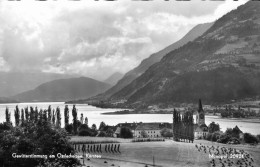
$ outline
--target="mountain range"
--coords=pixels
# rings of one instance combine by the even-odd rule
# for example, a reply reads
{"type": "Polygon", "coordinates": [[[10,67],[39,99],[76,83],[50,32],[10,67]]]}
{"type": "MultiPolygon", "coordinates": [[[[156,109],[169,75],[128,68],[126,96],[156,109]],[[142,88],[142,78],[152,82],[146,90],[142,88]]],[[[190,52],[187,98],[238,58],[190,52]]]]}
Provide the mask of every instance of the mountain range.
{"type": "Polygon", "coordinates": [[[162,50],[158,52],[153,54],[141,62],[140,65],[126,73],[123,78],[118,81],[114,86],[105,92],[97,96],[90,98],[99,100],[108,98],[112,96],[114,94],[119,91],[141,75],[152,65],[161,60],[163,56],[164,56],[168,53],[182,46],[190,41],[192,41],[201,35],[209,29],[213,24],[214,23],[203,23],[205,24],[200,24],[191,29],[185,36],[178,41],[170,45],[162,50]]]}
{"type": "Polygon", "coordinates": [[[74,75],[63,74],[49,73],[37,72],[32,73],[28,72],[0,72],[0,97],[9,97],[35,88],[41,84],[57,79],[63,79],[75,77],[79,77],[80,76],[74,75]]]}
{"type": "Polygon", "coordinates": [[[86,98],[93,96],[97,94],[105,91],[111,87],[109,84],[85,77],[80,77],[78,78],[60,79],[47,82],[38,86],[34,89],[27,91],[11,97],[11,98],[21,102],[42,102],[63,101],[69,101],[67,100],[86,98]]]}
{"type": "Polygon", "coordinates": [[[260,3],[252,1],[247,2],[247,3],[228,13],[219,19],[201,36],[177,49],[168,53],[162,58],[160,62],[154,64],[141,75],[126,86],[112,95],[110,99],[117,100],[127,100],[127,104],[135,105],[166,104],[171,104],[177,102],[195,102],[201,98],[207,103],[211,103],[226,102],[231,100],[249,97],[259,96],[260,92],[260,3]]]}

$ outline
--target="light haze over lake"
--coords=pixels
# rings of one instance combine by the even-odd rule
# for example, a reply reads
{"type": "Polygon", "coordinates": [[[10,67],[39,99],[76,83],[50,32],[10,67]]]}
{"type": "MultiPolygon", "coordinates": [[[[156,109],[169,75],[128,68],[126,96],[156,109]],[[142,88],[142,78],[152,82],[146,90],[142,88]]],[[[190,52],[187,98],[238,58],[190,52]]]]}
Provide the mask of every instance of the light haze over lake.
{"type": "MultiPolygon", "coordinates": [[[[83,112],[84,117],[88,117],[88,125],[90,126],[95,123],[99,127],[100,122],[103,121],[109,125],[115,125],[119,123],[123,123],[128,122],[128,123],[137,122],[168,122],[172,123],[172,114],[135,114],[113,115],[103,115],[100,113],[118,111],[123,109],[103,109],[92,106],[85,104],[75,104],[78,111],[78,120],[83,112]]],[[[232,128],[237,125],[243,132],[247,132],[251,133],[255,135],[260,133],[260,122],[255,119],[251,120],[245,119],[223,119],[216,116],[206,116],[206,124],[209,125],[213,121],[219,124],[222,131],[224,131],[228,128],[232,128]]],[[[64,102],[50,102],[48,103],[20,103],[0,104],[0,122],[5,121],[5,108],[8,107],[11,114],[11,120],[14,125],[14,109],[17,104],[20,110],[23,108],[32,106],[33,107],[38,107],[38,112],[41,108],[46,110],[50,104],[51,107],[56,109],[59,105],[61,111],[61,115],[62,119],[61,118],[62,128],[64,125],[64,109],[65,105],[64,102]]],[[[70,113],[70,123],[72,123],[72,110],[73,104],[68,104],[70,113]]]]}

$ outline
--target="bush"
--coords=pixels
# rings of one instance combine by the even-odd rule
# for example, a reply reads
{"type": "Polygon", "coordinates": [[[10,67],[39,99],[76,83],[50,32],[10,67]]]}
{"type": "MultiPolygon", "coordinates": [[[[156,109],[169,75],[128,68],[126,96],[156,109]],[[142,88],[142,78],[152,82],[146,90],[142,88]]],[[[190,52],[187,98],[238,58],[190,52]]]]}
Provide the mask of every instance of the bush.
{"type": "Polygon", "coordinates": [[[244,133],[244,139],[245,143],[258,143],[259,142],[256,136],[253,135],[249,133],[244,133]]]}
{"type": "Polygon", "coordinates": [[[230,135],[225,134],[221,134],[223,135],[220,135],[218,140],[217,141],[217,142],[226,144],[231,138],[230,135]]]}
{"type": "Polygon", "coordinates": [[[79,131],[78,135],[81,136],[92,136],[93,135],[90,130],[86,129],[83,129],[79,131]]]}
{"type": "Polygon", "coordinates": [[[240,144],[240,142],[238,138],[234,137],[233,137],[229,140],[228,144],[240,144]]]}
{"type": "Polygon", "coordinates": [[[207,140],[211,141],[212,135],[212,133],[208,133],[206,136],[206,140],[207,140]]]}
{"type": "Polygon", "coordinates": [[[260,141],[260,134],[257,135],[258,141],[260,141]]]}
{"type": "Polygon", "coordinates": [[[101,131],[98,135],[98,137],[106,137],[108,135],[103,131],[101,131]]]}
{"type": "Polygon", "coordinates": [[[166,128],[163,128],[161,131],[161,135],[164,137],[173,137],[173,134],[170,129],[166,128]]]}
{"type": "Polygon", "coordinates": [[[69,134],[73,134],[73,124],[69,124],[65,126],[65,129],[69,134]]]}

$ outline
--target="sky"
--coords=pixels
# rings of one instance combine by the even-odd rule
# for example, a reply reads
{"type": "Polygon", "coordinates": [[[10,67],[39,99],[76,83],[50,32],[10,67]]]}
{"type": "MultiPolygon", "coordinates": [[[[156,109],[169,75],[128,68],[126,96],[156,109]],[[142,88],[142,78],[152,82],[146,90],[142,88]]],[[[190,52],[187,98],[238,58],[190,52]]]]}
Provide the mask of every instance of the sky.
{"type": "Polygon", "coordinates": [[[61,0],[51,0],[43,2],[32,0],[10,1],[2,0],[0,3],[0,71],[31,72],[46,72],[72,74],[76,74],[93,78],[99,80],[103,80],[114,73],[117,72],[125,73],[139,65],[141,61],[156,52],[179,40],[191,29],[198,24],[203,23],[212,22],[246,2],[245,0],[232,1],[228,0],[224,1],[211,1],[193,0],[188,2],[156,0],[146,2],[130,0],[120,0],[113,2],[86,0],[77,1],[61,0]]]}

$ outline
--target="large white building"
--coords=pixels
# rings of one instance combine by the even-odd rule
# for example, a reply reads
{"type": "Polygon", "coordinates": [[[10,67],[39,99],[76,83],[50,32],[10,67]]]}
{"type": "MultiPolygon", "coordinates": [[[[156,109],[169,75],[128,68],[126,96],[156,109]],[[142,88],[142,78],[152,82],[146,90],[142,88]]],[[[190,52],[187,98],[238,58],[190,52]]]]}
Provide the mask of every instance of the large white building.
{"type": "Polygon", "coordinates": [[[166,128],[167,129],[172,132],[172,124],[170,123],[162,122],[160,123],[154,122],[150,123],[142,123],[138,124],[138,125],[134,131],[134,137],[137,138],[145,138],[143,137],[152,138],[158,138],[162,137],[161,133],[162,129],[166,128]]]}
{"type": "Polygon", "coordinates": [[[159,126],[159,123],[143,123],[139,125],[138,125],[134,132],[134,137],[141,138],[145,137],[152,138],[156,138],[161,137],[161,130],[159,126]]]}

